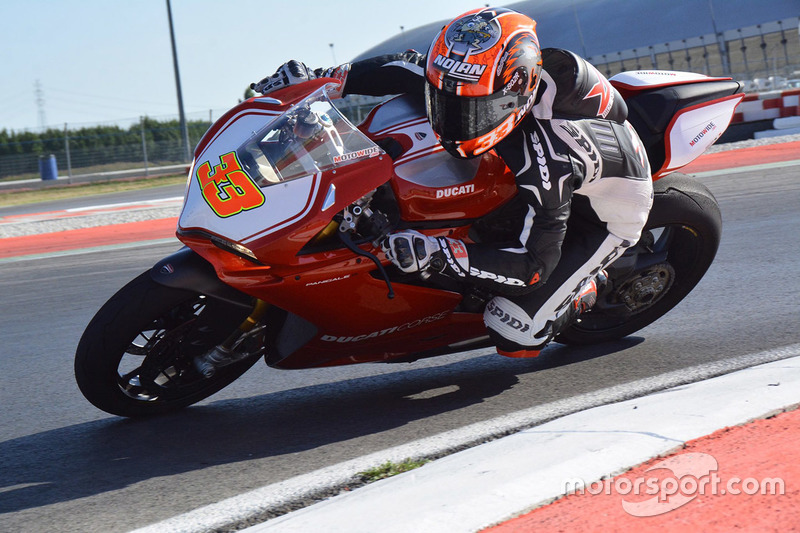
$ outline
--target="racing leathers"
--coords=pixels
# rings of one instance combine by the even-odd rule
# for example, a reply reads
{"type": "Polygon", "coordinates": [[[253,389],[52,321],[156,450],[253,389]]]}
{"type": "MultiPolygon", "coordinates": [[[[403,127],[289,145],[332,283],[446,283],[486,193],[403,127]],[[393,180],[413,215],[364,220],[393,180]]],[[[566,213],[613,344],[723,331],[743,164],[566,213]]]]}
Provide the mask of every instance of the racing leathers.
{"type": "MultiPolygon", "coordinates": [[[[535,103],[517,128],[493,148],[516,177],[518,195],[527,206],[525,216],[519,221],[517,245],[511,247],[489,243],[466,243],[466,258],[460,241],[438,240],[445,253],[459,252],[460,261],[448,263],[468,281],[487,288],[495,297],[488,303],[483,317],[500,354],[522,356],[536,354],[567,322],[577,296],[626,248],[637,242],[652,205],[652,185],[648,160],[642,143],[626,119],[627,107],[620,95],[592,65],[570,51],[549,48],[542,50],[543,69],[535,103]]],[[[337,77],[344,80],[342,94],[384,95],[406,93],[423,94],[425,57],[415,51],[367,59],[337,68],[337,77]]]]}

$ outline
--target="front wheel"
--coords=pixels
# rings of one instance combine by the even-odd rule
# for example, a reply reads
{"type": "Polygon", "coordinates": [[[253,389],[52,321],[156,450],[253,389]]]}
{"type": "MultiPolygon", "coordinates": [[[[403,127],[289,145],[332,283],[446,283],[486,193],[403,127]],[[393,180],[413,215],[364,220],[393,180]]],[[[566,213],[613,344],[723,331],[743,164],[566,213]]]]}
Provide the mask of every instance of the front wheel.
{"type": "Polygon", "coordinates": [[[258,354],[221,368],[210,378],[204,378],[194,368],[192,359],[222,342],[249,315],[249,310],[213,299],[194,292],[164,286],[154,281],[149,272],[145,272],[118,291],[97,313],[87,327],[78,345],[75,360],[75,376],[80,390],[91,403],[102,410],[115,415],[134,417],[165,413],[191,405],[217,392],[238,378],[258,360],[258,354]]]}
{"type": "Polygon", "coordinates": [[[713,194],[696,180],[682,174],[671,174],[654,183],[654,204],[639,242],[608,268],[608,286],[599,296],[597,304],[576,323],[560,334],[555,340],[564,344],[585,345],[615,340],[631,334],[657,320],[681,301],[696,286],[711,264],[716,254],[721,236],[721,214],[713,194]]]}

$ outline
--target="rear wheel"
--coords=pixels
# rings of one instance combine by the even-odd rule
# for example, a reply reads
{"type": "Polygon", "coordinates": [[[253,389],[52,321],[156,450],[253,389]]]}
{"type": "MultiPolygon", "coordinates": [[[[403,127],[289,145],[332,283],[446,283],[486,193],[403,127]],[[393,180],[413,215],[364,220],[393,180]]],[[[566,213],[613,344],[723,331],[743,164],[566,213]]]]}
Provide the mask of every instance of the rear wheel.
{"type": "Polygon", "coordinates": [[[591,344],[622,338],[652,323],[678,304],[697,284],[710,266],[717,252],[721,235],[721,217],[718,205],[712,193],[698,181],[681,174],[672,174],[654,182],[655,196],[653,207],[639,242],[608,268],[609,282],[595,306],[555,339],[558,343],[582,345],[591,344]]]}
{"type": "Polygon", "coordinates": [[[75,361],[76,380],[82,393],[95,406],[111,414],[130,417],[159,414],[188,406],[216,393],[239,377],[258,360],[258,353],[218,370],[211,378],[204,378],[193,367],[194,358],[222,342],[249,315],[249,310],[189,291],[167,287],[157,283],[145,272],[122,288],[100,309],[87,327],[78,345],[75,361]]]}

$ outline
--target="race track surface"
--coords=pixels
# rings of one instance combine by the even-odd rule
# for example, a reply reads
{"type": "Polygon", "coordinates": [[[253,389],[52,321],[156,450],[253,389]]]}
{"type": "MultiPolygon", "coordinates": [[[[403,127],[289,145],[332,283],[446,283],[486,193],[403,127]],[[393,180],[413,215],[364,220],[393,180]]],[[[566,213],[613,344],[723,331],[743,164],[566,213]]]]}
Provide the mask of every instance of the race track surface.
{"type": "MultiPolygon", "coordinates": [[[[105,242],[103,250],[73,255],[47,254],[24,258],[31,251],[42,254],[41,246],[7,255],[15,260],[0,262],[0,332],[0,405],[0,530],[22,532],[59,531],[129,531],[246,491],[370,453],[510,413],[709,362],[722,361],[796,343],[800,318],[797,251],[800,247],[800,163],[758,168],[751,159],[724,173],[716,171],[700,177],[720,201],[724,222],[723,238],[717,258],[702,282],[684,302],[655,324],[619,342],[577,349],[553,344],[537,360],[506,360],[489,349],[401,365],[371,365],[304,371],[276,371],[260,363],[225,391],[178,414],[133,422],[101,413],[82,398],[73,380],[72,357],[82,330],[100,305],[119,287],[180,245],[163,228],[135,239],[157,240],[156,244],[120,248],[105,242]]],[[[99,235],[79,245],[99,246],[99,235]]]]}

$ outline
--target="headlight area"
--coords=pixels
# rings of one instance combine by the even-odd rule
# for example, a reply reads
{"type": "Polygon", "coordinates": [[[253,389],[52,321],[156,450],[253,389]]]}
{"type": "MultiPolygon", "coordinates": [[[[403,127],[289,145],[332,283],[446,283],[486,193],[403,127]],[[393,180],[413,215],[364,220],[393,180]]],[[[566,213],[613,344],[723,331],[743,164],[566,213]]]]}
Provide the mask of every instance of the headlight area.
{"type": "Polygon", "coordinates": [[[217,236],[209,236],[210,241],[216,246],[221,249],[261,266],[265,266],[262,262],[258,260],[254,253],[248,248],[238,243],[226,240],[217,236]]]}

